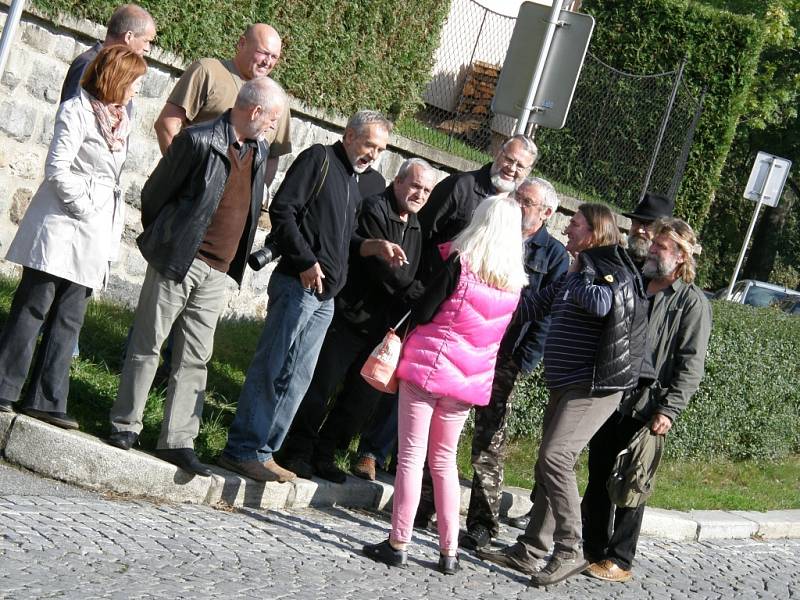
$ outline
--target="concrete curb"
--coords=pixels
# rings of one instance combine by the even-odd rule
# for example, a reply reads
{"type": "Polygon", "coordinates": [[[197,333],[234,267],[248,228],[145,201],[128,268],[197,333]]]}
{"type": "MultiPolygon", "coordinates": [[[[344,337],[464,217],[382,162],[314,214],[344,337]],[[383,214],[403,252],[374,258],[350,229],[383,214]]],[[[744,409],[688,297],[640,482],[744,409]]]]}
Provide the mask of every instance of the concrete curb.
{"type": "MultiPolygon", "coordinates": [[[[393,490],[391,477],[381,475],[378,481],[370,482],[350,476],[342,485],[316,479],[310,480],[300,479],[286,484],[257,482],[214,466],[214,474],[207,478],[190,476],[179,469],[144,452],[119,450],[90,435],[60,429],[23,415],[0,413],[0,452],[6,460],[43,475],[92,489],[172,501],[269,509],[295,509],[335,505],[376,510],[390,509],[393,490]]],[[[800,510],[782,510],[765,512],[700,510],[687,513],[647,507],[641,533],[646,536],[677,541],[759,538],[763,539],[800,538],[800,510]]],[[[500,515],[514,517],[526,514],[530,508],[529,490],[508,487],[503,491],[500,515]]],[[[465,513],[469,504],[469,482],[462,482],[461,511],[465,513]]]]}

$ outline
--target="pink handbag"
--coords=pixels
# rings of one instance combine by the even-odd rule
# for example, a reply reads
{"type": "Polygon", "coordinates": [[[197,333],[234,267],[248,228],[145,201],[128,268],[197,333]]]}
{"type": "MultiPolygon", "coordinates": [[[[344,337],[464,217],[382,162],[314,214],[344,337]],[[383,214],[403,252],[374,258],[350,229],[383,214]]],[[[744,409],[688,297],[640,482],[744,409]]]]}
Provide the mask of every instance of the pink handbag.
{"type": "Polygon", "coordinates": [[[393,393],[397,391],[398,387],[396,372],[402,348],[402,340],[395,332],[410,315],[410,310],[397,324],[394,328],[390,329],[379,344],[375,348],[367,359],[360,372],[362,376],[371,387],[386,393],[393,393]]]}

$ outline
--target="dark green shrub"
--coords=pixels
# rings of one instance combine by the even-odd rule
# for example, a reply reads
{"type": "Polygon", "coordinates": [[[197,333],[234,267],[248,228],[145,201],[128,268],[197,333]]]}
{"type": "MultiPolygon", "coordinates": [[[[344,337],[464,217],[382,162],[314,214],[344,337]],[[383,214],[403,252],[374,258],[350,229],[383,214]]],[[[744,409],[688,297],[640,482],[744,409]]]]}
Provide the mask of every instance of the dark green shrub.
{"type": "MultiPolygon", "coordinates": [[[[159,45],[191,60],[206,56],[226,58],[232,55],[239,36],[248,24],[261,21],[272,24],[281,33],[284,44],[283,58],[276,69],[275,76],[294,96],[314,107],[348,114],[362,108],[374,108],[394,115],[413,109],[420,101],[422,88],[428,82],[433,53],[438,43],[440,29],[450,3],[439,0],[417,0],[413,2],[396,2],[392,0],[373,0],[358,2],[346,0],[232,0],[223,3],[207,0],[141,0],[140,4],[149,10],[157,21],[159,45]]],[[[119,2],[106,0],[35,0],[31,3],[48,14],[63,12],[104,24],[119,2]]]]}
{"type": "Polygon", "coordinates": [[[627,71],[652,73],[673,70],[684,56],[688,59],[685,80],[696,96],[703,87],[707,89],[704,108],[690,153],[686,171],[676,204],[676,213],[699,229],[708,212],[733,136],[737,120],[744,110],[764,41],[764,25],[750,16],[737,15],[688,0],[632,0],[625,2],[610,0],[587,0],[582,7],[597,20],[591,47],[592,52],[616,67],[627,71]]]}
{"type": "MultiPolygon", "coordinates": [[[[771,308],[760,309],[715,300],[712,304],[714,317],[704,380],[689,406],[668,435],[667,454],[676,457],[748,459],[774,459],[800,452],[800,317],[787,315],[771,308]]],[[[515,390],[514,409],[509,425],[512,436],[540,436],[542,414],[548,398],[540,368],[531,376],[520,380],[515,390]]]]}

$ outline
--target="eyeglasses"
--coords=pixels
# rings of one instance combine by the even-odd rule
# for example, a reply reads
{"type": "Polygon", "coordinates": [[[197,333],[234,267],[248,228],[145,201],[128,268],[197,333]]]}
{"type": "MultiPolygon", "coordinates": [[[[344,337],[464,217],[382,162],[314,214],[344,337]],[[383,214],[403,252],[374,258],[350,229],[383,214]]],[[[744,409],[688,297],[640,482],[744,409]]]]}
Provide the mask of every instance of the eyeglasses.
{"type": "Polygon", "coordinates": [[[255,54],[259,55],[272,62],[276,62],[280,59],[280,55],[274,54],[267,51],[259,50],[255,50],[255,54]]]}
{"type": "Polygon", "coordinates": [[[525,172],[529,171],[532,167],[532,164],[524,164],[520,161],[514,159],[510,157],[504,152],[500,155],[500,160],[503,166],[512,168],[516,171],[525,172]]]}
{"type": "Polygon", "coordinates": [[[517,192],[514,197],[518,204],[523,208],[529,209],[534,208],[542,208],[543,204],[541,202],[537,202],[529,198],[522,196],[517,192]]]}

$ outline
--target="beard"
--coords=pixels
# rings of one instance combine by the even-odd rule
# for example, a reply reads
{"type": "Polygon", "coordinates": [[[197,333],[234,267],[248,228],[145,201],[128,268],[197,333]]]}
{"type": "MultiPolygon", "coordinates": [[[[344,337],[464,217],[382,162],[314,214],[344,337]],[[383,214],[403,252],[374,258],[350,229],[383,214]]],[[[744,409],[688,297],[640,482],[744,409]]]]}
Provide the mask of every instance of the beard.
{"type": "Polygon", "coordinates": [[[634,262],[638,264],[644,263],[648,258],[648,252],[652,243],[645,238],[638,236],[633,236],[629,235],[627,239],[628,243],[628,252],[634,262]]]}
{"type": "Polygon", "coordinates": [[[660,260],[654,257],[648,257],[642,268],[642,274],[649,279],[663,279],[673,274],[678,265],[678,261],[675,259],[662,259],[660,260]]]}
{"type": "Polygon", "coordinates": [[[510,193],[515,191],[517,185],[516,181],[509,181],[505,179],[498,173],[491,175],[490,179],[493,186],[498,193],[510,193]]]}

